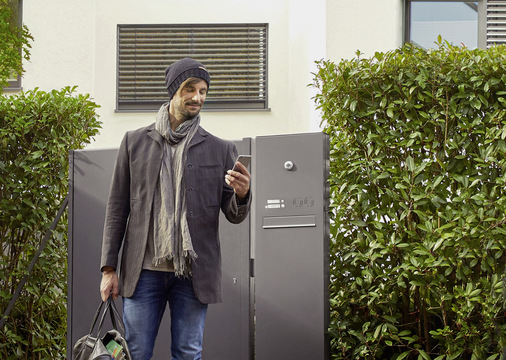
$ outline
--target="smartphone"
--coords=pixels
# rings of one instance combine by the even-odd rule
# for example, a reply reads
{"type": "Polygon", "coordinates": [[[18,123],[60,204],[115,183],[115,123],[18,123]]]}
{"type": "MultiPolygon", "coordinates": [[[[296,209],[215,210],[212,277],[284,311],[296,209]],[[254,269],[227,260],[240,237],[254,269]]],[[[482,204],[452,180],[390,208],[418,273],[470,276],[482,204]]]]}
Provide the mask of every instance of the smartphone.
{"type": "Polygon", "coordinates": [[[251,161],[251,155],[239,155],[236,160],[234,164],[233,171],[238,171],[237,166],[235,165],[238,161],[246,167],[248,167],[251,161]]]}

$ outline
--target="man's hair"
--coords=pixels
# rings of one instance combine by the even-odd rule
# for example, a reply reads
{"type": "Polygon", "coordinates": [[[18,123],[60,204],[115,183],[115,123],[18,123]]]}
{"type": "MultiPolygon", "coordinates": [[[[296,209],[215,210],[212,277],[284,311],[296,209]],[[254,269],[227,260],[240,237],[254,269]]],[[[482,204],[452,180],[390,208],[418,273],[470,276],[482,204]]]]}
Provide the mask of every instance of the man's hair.
{"type": "Polygon", "coordinates": [[[188,85],[193,85],[205,79],[200,78],[196,77],[191,77],[187,79],[180,85],[180,88],[185,86],[188,85]]]}

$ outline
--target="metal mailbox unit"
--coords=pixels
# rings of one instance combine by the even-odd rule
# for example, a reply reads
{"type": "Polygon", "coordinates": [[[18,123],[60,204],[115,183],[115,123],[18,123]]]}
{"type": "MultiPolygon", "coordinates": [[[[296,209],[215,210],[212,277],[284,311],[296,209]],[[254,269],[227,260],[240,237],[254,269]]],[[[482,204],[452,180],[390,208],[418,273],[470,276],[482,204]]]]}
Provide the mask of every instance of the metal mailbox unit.
{"type": "MultiPolygon", "coordinates": [[[[329,242],[327,209],[328,137],[321,133],[310,133],[249,138],[236,142],[239,154],[250,154],[254,157],[251,165],[253,200],[251,213],[243,223],[236,225],[228,223],[223,216],[220,223],[224,303],[209,306],[204,337],[203,359],[211,360],[329,359],[327,331],[329,320],[328,287],[328,246],[329,242]]],[[[77,150],[70,153],[70,176],[67,357],[71,358],[71,350],[74,343],[89,331],[90,322],[100,301],[99,286],[100,279],[99,264],[105,210],[117,149],[102,150],[77,150]]],[[[170,321],[168,311],[161,326],[153,359],[165,359],[170,351],[170,321]]],[[[121,299],[117,306],[121,310],[121,299]]]]}
{"type": "Polygon", "coordinates": [[[256,199],[255,214],[255,315],[256,319],[255,334],[255,353],[258,360],[283,359],[328,359],[328,341],[326,336],[329,320],[328,286],[329,266],[328,260],[329,232],[327,211],[328,187],[327,181],[328,165],[328,138],[324,133],[256,137],[255,195],[256,199]]]}

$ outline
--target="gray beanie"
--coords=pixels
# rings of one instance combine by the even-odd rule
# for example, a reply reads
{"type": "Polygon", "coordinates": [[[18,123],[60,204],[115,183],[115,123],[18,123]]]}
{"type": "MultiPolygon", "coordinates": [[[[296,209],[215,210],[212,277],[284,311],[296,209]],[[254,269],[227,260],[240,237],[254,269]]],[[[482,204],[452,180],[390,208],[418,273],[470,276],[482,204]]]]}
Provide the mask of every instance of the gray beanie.
{"type": "Polygon", "coordinates": [[[184,58],[184,59],[177,61],[166,68],[165,73],[165,81],[170,101],[174,95],[177,91],[182,83],[191,77],[201,78],[206,81],[209,87],[210,82],[210,78],[209,74],[204,66],[199,62],[193,59],[189,58],[184,58]]]}

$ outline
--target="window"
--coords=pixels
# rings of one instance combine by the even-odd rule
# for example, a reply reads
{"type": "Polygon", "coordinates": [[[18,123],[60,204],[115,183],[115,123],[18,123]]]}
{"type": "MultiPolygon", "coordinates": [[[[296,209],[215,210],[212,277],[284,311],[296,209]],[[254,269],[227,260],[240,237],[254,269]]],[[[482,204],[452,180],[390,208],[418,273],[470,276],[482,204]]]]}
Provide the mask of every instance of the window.
{"type": "MultiPolygon", "coordinates": [[[[12,12],[11,22],[11,26],[19,28],[22,26],[22,0],[9,0],[6,5],[9,6],[12,12]]],[[[12,78],[8,80],[9,85],[3,90],[17,90],[21,89],[21,76],[15,76],[15,74],[12,74],[12,78]]],[[[19,52],[21,53],[22,49],[20,47],[19,52]]]]}
{"type": "Polygon", "coordinates": [[[211,75],[211,83],[204,107],[205,110],[247,109],[267,109],[267,24],[246,24],[236,25],[232,24],[214,25],[118,25],[118,50],[117,111],[143,111],[156,110],[168,100],[164,77],[166,67],[176,61],[185,57],[192,57],[205,65],[211,75]]]}
{"type": "Polygon", "coordinates": [[[476,1],[406,0],[406,7],[405,16],[406,20],[405,29],[405,40],[425,48],[436,47],[435,43],[439,34],[444,39],[455,45],[464,45],[471,49],[479,47],[483,48],[498,44],[506,43],[506,2],[502,0],[482,0],[476,1]]]}
{"type": "Polygon", "coordinates": [[[455,45],[463,44],[470,49],[478,47],[478,6],[477,2],[457,1],[418,1],[412,0],[410,6],[410,25],[409,23],[410,34],[409,38],[412,43],[425,48],[436,47],[435,43],[439,35],[444,39],[455,45]]]}

